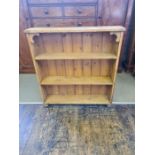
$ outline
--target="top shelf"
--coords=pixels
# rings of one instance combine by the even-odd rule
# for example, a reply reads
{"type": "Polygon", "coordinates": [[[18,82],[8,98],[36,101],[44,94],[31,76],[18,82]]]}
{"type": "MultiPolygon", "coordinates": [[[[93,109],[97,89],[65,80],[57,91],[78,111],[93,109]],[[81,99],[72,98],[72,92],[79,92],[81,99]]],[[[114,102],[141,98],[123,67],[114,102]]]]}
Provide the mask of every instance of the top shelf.
{"type": "Polygon", "coordinates": [[[121,26],[94,26],[96,27],[92,26],[88,26],[90,27],[36,27],[25,29],[25,31],[23,32],[28,33],[33,33],[31,34],[38,33],[71,33],[86,32],[121,32],[125,31],[125,27],[121,26]]]}
{"type": "Polygon", "coordinates": [[[117,59],[117,55],[116,55],[113,53],[94,53],[96,52],[92,53],[83,53],[85,52],[81,53],[83,52],[79,53],[62,53],[59,52],[55,53],[46,53],[40,54],[34,58],[36,59],[34,60],[60,60],[64,59],[71,60],[78,60],[78,59],[80,60],[93,59],[91,60],[96,59],[117,59]]]}

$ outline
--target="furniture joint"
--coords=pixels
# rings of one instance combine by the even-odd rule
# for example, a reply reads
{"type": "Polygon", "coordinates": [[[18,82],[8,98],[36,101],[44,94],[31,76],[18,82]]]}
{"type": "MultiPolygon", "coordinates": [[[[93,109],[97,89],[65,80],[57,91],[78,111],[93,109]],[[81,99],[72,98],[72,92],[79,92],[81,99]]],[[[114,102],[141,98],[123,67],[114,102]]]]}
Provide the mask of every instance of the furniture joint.
{"type": "Polygon", "coordinates": [[[121,37],[121,33],[119,32],[110,32],[110,35],[115,35],[116,37],[116,42],[119,42],[121,37]]]}

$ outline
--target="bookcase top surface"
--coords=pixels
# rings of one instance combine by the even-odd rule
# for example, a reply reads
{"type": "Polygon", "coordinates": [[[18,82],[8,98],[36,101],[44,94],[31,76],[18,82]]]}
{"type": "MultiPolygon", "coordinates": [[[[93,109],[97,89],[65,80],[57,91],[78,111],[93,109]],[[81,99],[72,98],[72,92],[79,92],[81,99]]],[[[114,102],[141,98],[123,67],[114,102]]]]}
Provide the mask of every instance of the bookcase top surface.
{"type": "Polygon", "coordinates": [[[35,33],[71,33],[86,32],[121,32],[125,31],[125,27],[121,26],[90,26],[88,27],[35,27],[29,28],[24,30],[24,32],[28,34],[35,33]]]}

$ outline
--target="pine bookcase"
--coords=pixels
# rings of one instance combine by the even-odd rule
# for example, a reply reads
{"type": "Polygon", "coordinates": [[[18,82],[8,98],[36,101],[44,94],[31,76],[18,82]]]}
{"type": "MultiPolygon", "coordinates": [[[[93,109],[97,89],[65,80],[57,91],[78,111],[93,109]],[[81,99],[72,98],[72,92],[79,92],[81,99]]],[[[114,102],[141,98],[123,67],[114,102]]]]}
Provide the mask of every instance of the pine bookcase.
{"type": "Polygon", "coordinates": [[[52,104],[111,104],[118,65],[119,59],[125,28],[121,26],[98,26],[96,27],[61,27],[35,28],[35,27],[26,29],[25,31],[28,41],[34,65],[42,96],[43,102],[45,105],[52,104]]]}

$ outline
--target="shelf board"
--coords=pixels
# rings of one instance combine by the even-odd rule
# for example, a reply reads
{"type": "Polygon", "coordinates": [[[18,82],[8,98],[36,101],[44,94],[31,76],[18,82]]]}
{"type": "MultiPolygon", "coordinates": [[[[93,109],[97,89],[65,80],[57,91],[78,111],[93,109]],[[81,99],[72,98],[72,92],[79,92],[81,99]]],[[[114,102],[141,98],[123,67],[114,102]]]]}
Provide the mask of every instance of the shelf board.
{"type": "Polygon", "coordinates": [[[110,102],[107,97],[108,96],[102,95],[51,95],[47,96],[47,97],[45,101],[45,104],[110,104],[110,102]]]}
{"type": "Polygon", "coordinates": [[[41,85],[112,85],[113,83],[111,77],[103,77],[99,76],[91,77],[74,77],[58,76],[49,76],[45,77],[41,82],[41,85]]]}
{"type": "Polygon", "coordinates": [[[69,60],[78,60],[93,59],[117,59],[117,56],[115,54],[111,53],[92,53],[94,52],[90,53],[62,53],[64,52],[60,53],[61,52],[57,53],[56,52],[54,53],[48,53],[40,54],[34,58],[36,59],[34,60],[60,60],[64,59],[69,60]]]}
{"type": "Polygon", "coordinates": [[[92,26],[86,27],[87,26],[84,26],[80,27],[49,27],[47,28],[43,27],[33,28],[29,28],[24,30],[25,33],[34,33],[32,34],[37,33],[71,33],[86,32],[121,32],[125,31],[125,27],[121,26],[94,26],[96,27],[92,26]]]}

